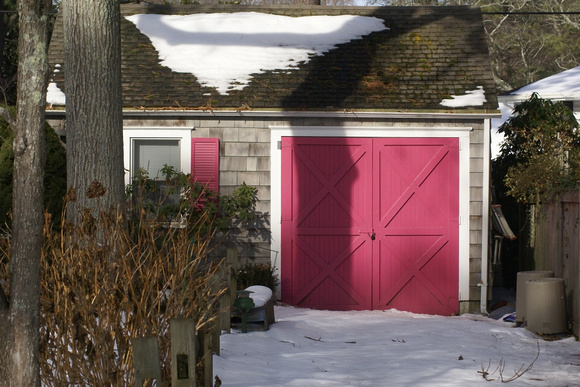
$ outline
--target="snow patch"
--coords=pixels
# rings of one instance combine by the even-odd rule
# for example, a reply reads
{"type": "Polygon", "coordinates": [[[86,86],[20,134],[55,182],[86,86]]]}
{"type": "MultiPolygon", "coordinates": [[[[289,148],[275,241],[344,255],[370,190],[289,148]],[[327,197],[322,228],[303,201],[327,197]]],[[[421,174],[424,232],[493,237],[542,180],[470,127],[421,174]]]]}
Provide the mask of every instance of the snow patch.
{"type": "Polygon", "coordinates": [[[570,96],[579,95],[580,93],[580,66],[578,66],[529,84],[509,94],[512,95],[518,95],[527,100],[534,92],[539,94],[542,98],[549,99],[556,99],[560,98],[571,99],[570,96]]]}
{"type": "Polygon", "coordinates": [[[371,33],[386,30],[382,20],[374,17],[352,16],[353,15],[331,16],[292,17],[250,12],[179,15],[140,14],[127,17],[144,34],[148,36],[161,58],[161,64],[177,72],[194,74],[202,85],[216,88],[220,94],[226,94],[232,90],[240,90],[249,84],[252,75],[271,70],[290,70],[296,68],[298,64],[308,62],[312,56],[319,56],[341,44],[360,38],[371,33]]]}
{"type": "Polygon", "coordinates": [[[457,107],[478,106],[482,106],[485,101],[486,103],[485,92],[482,86],[478,86],[476,90],[466,91],[464,95],[456,96],[452,95],[450,99],[444,99],[440,104],[447,107],[457,107]]]}
{"type": "Polygon", "coordinates": [[[513,107],[505,103],[500,102],[498,107],[502,114],[502,118],[497,118],[491,119],[491,158],[494,159],[499,155],[501,149],[501,145],[503,144],[505,137],[503,134],[498,132],[499,127],[505,123],[511,116],[513,111],[513,107]]]}
{"type": "Polygon", "coordinates": [[[512,324],[478,315],[465,315],[453,317],[419,315],[396,311],[353,311],[335,312],[289,307],[275,306],[276,323],[271,324],[268,331],[253,331],[243,334],[236,330],[221,336],[221,354],[213,356],[214,372],[221,380],[223,386],[255,387],[292,386],[324,387],[333,386],[474,386],[488,387],[499,385],[497,380],[491,384],[482,377],[482,367],[488,368],[490,378],[499,379],[499,371],[492,374],[501,361],[504,365],[503,376],[509,379],[523,364],[525,369],[534,359],[540,346],[540,356],[531,369],[508,386],[565,386],[578,385],[578,358],[580,343],[572,337],[555,341],[546,341],[524,328],[516,328],[512,324]]]}
{"type": "Polygon", "coordinates": [[[264,306],[272,297],[273,292],[270,288],[263,286],[258,285],[254,285],[247,288],[244,290],[251,291],[250,296],[252,299],[256,308],[264,306]]]}
{"type": "Polygon", "coordinates": [[[66,98],[64,93],[60,89],[55,82],[50,82],[47,89],[46,101],[49,105],[54,106],[56,105],[63,106],[65,105],[66,98]]]}

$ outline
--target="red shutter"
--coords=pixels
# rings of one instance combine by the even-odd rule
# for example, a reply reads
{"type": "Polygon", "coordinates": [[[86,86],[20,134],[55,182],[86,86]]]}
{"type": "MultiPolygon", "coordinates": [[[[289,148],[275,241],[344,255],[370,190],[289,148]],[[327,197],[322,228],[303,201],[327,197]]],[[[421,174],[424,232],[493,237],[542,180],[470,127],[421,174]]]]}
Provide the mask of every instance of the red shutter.
{"type": "Polygon", "coordinates": [[[191,173],[193,181],[200,183],[212,190],[217,191],[219,190],[219,138],[192,138],[192,150],[191,173]]]}

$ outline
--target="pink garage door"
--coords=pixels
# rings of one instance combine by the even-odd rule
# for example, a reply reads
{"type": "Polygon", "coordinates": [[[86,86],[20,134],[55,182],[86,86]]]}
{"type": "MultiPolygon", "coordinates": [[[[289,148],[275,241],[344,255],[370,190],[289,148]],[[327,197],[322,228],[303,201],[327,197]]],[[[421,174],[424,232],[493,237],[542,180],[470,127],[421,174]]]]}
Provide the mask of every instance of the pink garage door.
{"type": "Polygon", "coordinates": [[[282,301],[298,306],[339,310],[394,308],[419,313],[450,314],[458,313],[458,227],[459,163],[458,138],[329,138],[285,137],[282,141],[282,301]]]}

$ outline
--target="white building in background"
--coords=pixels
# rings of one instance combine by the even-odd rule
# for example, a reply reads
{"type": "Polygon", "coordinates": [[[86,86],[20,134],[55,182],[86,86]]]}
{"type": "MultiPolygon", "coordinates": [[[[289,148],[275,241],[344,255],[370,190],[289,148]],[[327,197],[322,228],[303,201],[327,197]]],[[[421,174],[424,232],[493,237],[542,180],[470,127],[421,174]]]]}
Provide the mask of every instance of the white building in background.
{"type": "Polygon", "coordinates": [[[498,101],[502,114],[502,119],[492,119],[492,159],[498,155],[503,136],[497,133],[497,129],[511,116],[514,106],[530,98],[533,93],[537,93],[542,99],[549,99],[553,101],[562,101],[571,108],[578,120],[580,120],[580,66],[573,68],[529,84],[504,95],[498,95],[498,101]]]}

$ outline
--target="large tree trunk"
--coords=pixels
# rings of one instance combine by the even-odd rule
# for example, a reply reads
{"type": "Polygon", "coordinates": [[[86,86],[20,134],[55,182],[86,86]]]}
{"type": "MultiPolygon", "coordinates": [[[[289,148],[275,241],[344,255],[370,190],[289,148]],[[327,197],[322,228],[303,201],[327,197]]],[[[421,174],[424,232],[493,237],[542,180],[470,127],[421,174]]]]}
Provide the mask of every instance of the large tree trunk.
{"type": "Polygon", "coordinates": [[[67,173],[68,187],[76,190],[77,203],[70,203],[67,217],[75,223],[80,220],[80,211],[90,208],[94,217],[100,211],[119,206],[124,202],[122,124],[121,75],[120,56],[120,9],[118,0],[63,0],[62,4],[64,28],[65,86],[67,120],[66,124],[67,138],[67,173]],[[107,189],[101,197],[97,191],[87,197],[87,190],[95,180],[107,189]],[[91,199],[95,195],[100,198],[91,199]]]}
{"type": "Polygon", "coordinates": [[[15,135],[14,143],[13,210],[10,271],[10,288],[8,297],[0,291],[0,384],[8,386],[40,386],[39,357],[40,289],[40,267],[43,221],[43,186],[45,150],[44,112],[45,108],[48,66],[47,57],[47,33],[48,17],[51,4],[51,0],[19,0],[18,5],[20,31],[18,46],[19,53],[18,76],[18,111],[14,127],[15,135]]]}

